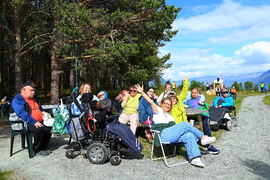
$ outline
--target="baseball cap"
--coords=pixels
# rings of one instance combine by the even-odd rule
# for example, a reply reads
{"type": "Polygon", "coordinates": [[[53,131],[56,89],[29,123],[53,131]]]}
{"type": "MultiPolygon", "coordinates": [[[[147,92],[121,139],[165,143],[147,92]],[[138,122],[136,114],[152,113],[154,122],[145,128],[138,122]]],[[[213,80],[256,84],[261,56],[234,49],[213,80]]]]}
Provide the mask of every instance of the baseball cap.
{"type": "Polygon", "coordinates": [[[33,88],[37,89],[38,87],[36,84],[29,80],[28,80],[23,84],[22,84],[21,88],[23,88],[27,86],[29,86],[33,88]]]}

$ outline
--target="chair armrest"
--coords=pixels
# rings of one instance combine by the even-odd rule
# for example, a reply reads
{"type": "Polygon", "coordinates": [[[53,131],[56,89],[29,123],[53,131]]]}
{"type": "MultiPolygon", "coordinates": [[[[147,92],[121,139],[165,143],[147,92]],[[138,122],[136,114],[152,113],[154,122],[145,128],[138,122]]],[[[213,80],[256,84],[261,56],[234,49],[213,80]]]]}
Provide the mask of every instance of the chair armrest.
{"type": "Polygon", "coordinates": [[[154,130],[150,129],[150,132],[160,134],[160,131],[156,130],[154,130]]]}
{"type": "Polygon", "coordinates": [[[24,124],[24,121],[22,120],[13,121],[7,120],[8,122],[12,124],[16,123],[20,123],[24,124]]]}

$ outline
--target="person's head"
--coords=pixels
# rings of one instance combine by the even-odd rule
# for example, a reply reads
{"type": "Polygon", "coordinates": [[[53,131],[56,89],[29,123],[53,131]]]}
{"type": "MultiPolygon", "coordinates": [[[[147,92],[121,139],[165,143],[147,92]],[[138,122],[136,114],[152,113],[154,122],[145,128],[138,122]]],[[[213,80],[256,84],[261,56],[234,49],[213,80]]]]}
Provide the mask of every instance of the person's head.
{"type": "Polygon", "coordinates": [[[160,107],[166,112],[170,112],[170,111],[172,107],[172,100],[171,102],[170,98],[164,98],[161,100],[160,107]]]}
{"type": "Polygon", "coordinates": [[[224,98],[228,97],[228,91],[229,90],[225,89],[222,94],[222,95],[224,98]]]}
{"type": "Polygon", "coordinates": [[[195,99],[196,98],[199,96],[199,90],[197,88],[193,88],[195,89],[192,89],[191,93],[191,97],[195,99]]]}
{"type": "Polygon", "coordinates": [[[100,110],[101,108],[101,102],[100,101],[92,100],[93,101],[89,101],[91,102],[89,103],[92,110],[100,110]]]}
{"type": "Polygon", "coordinates": [[[165,89],[166,93],[167,91],[171,91],[171,84],[168,80],[165,85],[165,89]]]}
{"type": "Polygon", "coordinates": [[[149,87],[147,90],[147,95],[151,98],[153,99],[155,95],[155,92],[153,87],[149,87]]]}
{"type": "Polygon", "coordinates": [[[31,99],[33,99],[34,98],[37,86],[37,85],[30,81],[26,81],[21,87],[21,95],[26,98],[31,99]]]}
{"type": "Polygon", "coordinates": [[[79,93],[82,94],[87,93],[91,93],[91,85],[88,83],[85,83],[81,84],[81,85],[79,89],[79,93]]]}
{"type": "Polygon", "coordinates": [[[123,99],[127,91],[126,90],[122,90],[121,93],[119,93],[117,97],[115,99],[116,102],[122,102],[123,99]]]}
{"type": "Polygon", "coordinates": [[[172,105],[173,105],[177,104],[178,100],[175,94],[171,93],[168,95],[168,99],[169,97],[172,103],[172,105]]]}
{"type": "Polygon", "coordinates": [[[107,99],[108,97],[108,93],[105,91],[100,91],[97,95],[97,97],[101,100],[107,99]]]}
{"type": "Polygon", "coordinates": [[[130,85],[129,88],[129,92],[130,96],[132,96],[133,97],[137,95],[137,90],[134,84],[132,85],[130,85]]]}

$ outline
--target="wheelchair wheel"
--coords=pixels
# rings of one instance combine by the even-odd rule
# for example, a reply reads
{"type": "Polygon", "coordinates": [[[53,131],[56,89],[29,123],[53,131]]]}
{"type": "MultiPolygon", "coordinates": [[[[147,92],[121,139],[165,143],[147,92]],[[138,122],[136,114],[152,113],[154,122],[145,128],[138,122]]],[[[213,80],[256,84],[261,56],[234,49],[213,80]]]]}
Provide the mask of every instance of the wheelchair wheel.
{"type": "Polygon", "coordinates": [[[111,155],[110,161],[111,165],[116,166],[120,164],[122,160],[121,160],[120,156],[116,155],[112,156],[111,155]]]}
{"type": "Polygon", "coordinates": [[[108,159],[109,153],[107,148],[104,144],[100,143],[93,143],[87,148],[87,152],[86,155],[90,162],[94,164],[102,164],[108,159]]]}
{"type": "Polygon", "coordinates": [[[233,130],[232,129],[232,120],[227,120],[226,123],[226,129],[229,131],[233,130]]]}

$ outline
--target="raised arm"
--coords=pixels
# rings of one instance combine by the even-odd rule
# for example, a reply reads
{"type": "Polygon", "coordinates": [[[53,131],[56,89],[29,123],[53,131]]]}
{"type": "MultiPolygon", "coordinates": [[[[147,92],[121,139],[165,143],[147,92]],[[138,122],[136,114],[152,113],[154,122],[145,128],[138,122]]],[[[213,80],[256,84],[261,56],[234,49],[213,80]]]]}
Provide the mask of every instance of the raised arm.
{"type": "Polygon", "coordinates": [[[135,86],[137,90],[145,99],[149,104],[150,102],[151,107],[153,111],[154,112],[158,112],[157,106],[154,102],[143,90],[143,86],[141,86],[138,84],[136,85],[135,86]]]}
{"type": "Polygon", "coordinates": [[[186,77],[184,78],[183,79],[183,86],[181,94],[178,96],[177,95],[178,101],[183,102],[185,99],[187,95],[188,91],[188,78],[186,77]]]}

